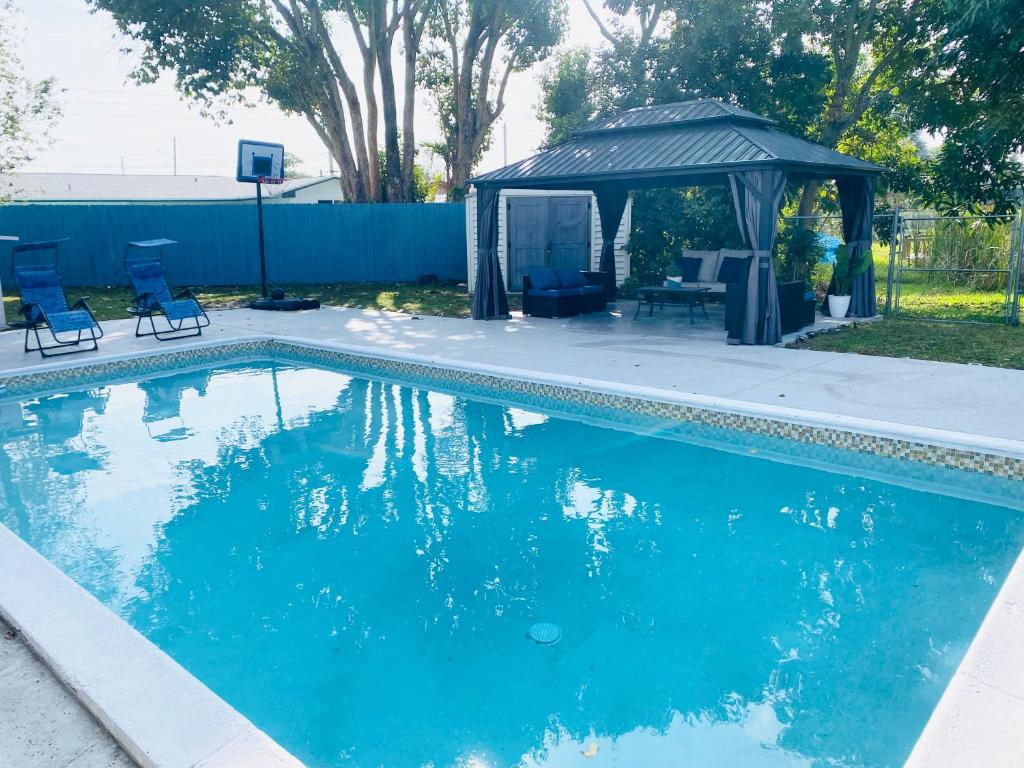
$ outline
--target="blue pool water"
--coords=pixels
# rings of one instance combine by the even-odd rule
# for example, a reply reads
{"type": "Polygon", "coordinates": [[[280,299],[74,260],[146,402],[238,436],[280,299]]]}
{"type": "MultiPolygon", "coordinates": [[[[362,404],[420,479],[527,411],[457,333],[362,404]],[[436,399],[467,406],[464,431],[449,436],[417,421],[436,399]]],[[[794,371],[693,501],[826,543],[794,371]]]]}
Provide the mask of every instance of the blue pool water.
{"type": "Polygon", "coordinates": [[[0,404],[0,520],[310,766],[445,768],[665,766],[897,766],[905,759],[1024,541],[1024,516],[1007,508],[556,417],[534,411],[315,369],[266,362],[197,371],[0,404]],[[559,641],[540,645],[527,635],[539,623],[555,624],[559,641]]]}

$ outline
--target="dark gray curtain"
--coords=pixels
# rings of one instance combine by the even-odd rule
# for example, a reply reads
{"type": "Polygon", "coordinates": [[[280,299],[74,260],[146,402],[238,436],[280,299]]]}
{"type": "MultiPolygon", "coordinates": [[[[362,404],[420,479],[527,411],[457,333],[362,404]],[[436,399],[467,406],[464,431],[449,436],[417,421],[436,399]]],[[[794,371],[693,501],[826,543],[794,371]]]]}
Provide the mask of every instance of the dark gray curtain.
{"type": "Polygon", "coordinates": [[[500,266],[498,251],[498,210],[499,190],[491,187],[479,187],[477,193],[477,226],[478,252],[476,277],[472,308],[472,319],[507,318],[509,314],[507,297],[500,266]]]}
{"type": "Polygon", "coordinates": [[[609,277],[605,287],[608,300],[615,300],[617,281],[615,259],[615,248],[614,243],[628,199],[629,188],[618,186],[608,186],[594,188],[602,231],[602,247],[599,268],[601,272],[608,273],[609,277]]]}
{"type": "Polygon", "coordinates": [[[872,176],[849,176],[837,178],[837,187],[842,216],[842,226],[844,238],[850,249],[851,262],[857,262],[864,258],[868,259],[869,265],[867,271],[856,277],[851,290],[850,317],[874,317],[877,313],[875,286],[875,271],[871,253],[872,239],[872,227],[876,178],[872,176]]]}
{"type": "Polygon", "coordinates": [[[781,338],[779,302],[772,255],[777,229],[779,209],[786,183],[786,175],[783,171],[772,169],[738,172],[729,175],[739,227],[747,247],[753,251],[753,258],[748,274],[745,312],[741,335],[737,338],[729,337],[729,343],[760,344],[776,344],[781,338]]]}

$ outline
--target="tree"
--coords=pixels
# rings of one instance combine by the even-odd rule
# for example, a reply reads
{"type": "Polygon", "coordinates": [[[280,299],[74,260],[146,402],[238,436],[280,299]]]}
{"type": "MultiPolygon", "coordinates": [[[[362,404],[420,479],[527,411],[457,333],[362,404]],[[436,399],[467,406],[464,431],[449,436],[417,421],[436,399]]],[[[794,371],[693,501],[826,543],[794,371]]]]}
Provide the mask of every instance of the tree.
{"type": "Polygon", "coordinates": [[[539,116],[547,126],[546,145],[552,146],[568,139],[573,131],[587,124],[598,110],[592,95],[592,86],[594,79],[589,69],[590,53],[587,48],[576,48],[558,55],[541,75],[540,82],[542,96],[539,108],[539,116]]]}
{"type": "Polygon", "coordinates": [[[303,162],[298,156],[293,153],[286,151],[283,158],[284,164],[284,177],[289,179],[302,178],[306,175],[303,169],[303,162]]]}
{"type": "Polygon", "coordinates": [[[406,84],[414,78],[418,45],[433,0],[205,0],[167,3],[160,0],[88,0],[92,7],[110,12],[122,33],[131,41],[127,49],[140,57],[133,75],[140,82],[153,82],[164,71],[173,71],[179,92],[200,104],[205,113],[223,117],[226,105],[245,103],[249,88],[287,112],[303,115],[338,162],[344,194],[351,201],[380,201],[383,197],[378,130],[382,116],[390,199],[409,199],[413,193],[414,137],[414,92],[406,88],[401,125],[399,121],[392,57],[397,36],[402,32],[406,84]],[[361,77],[349,71],[338,49],[334,30],[344,28],[353,36],[362,59],[361,77]]]}
{"type": "Polygon", "coordinates": [[[430,91],[439,120],[443,138],[438,147],[450,172],[451,195],[456,199],[463,194],[474,165],[487,146],[493,124],[504,110],[506,90],[510,76],[547,57],[562,37],[565,21],[565,0],[439,0],[429,25],[433,42],[423,57],[422,81],[430,91]]]}
{"type": "Polygon", "coordinates": [[[925,129],[944,138],[940,148],[930,167],[931,176],[924,192],[927,201],[950,213],[993,211],[1000,214],[1012,210],[1018,191],[1024,183],[1024,171],[1018,158],[1024,148],[1024,5],[1017,0],[938,0],[929,5],[927,19],[932,41],[919,76],[908,85],[903,95],[910,111],[925,129]]]}
{"type": "MultiPolygon", "coordinates": [[[[56,99],[58,90],[52,77],[35,82],[24,76],[21,61],[16,52],[18,42],[15,23],[16,8],[12,0],[0,0],[0,174],[9,174],[31,159],[36,151],[48,142],[50,128],[62,113],[56,99]]],[[[0,189],[0,202],[6,197],[10,190],[0,189]]]]}
{"type": "MultiPolygon", "coordinates": [[[[560,138],[590,109],[594,118],[640,105],[712,97],[779,120],[782,130],[840,149],[871,147],[872,158],[895,171],[885,181],[907,186],[921,166],[911,137],[914,126],[899,109],[894,97],[913,79],[927,35],[916,26],[925,15],[920,0],[854,0],[838,4],[832,0],[663,0],[659,4],[634,0],[607,0],[606,8],[620,15],[627,11],[640,20],[639,30],[624,21],[601,22],[601,32],[610,43],[584,62],[564,54],[542,80],[543,99],[540,111],[549,128],[549,138],[560,138]],[[579,90],[584,79],[592,100],[570,102],[561,91],[579,90]]],[[[808,213],[825,199],[818,185],[806,185],[801,212],[808,213]]]]}
{"type": "MultiPolygon", "coordinates": [[[[809,0],[808,9],[817,31],[810,40],[828,56],[831,71],[825,110],[810,132],[817,142],[831,148],[838,148],[842,139],[880,103],[912,81],[924,52],[923,28],[927,3],[914,0],[848,0],[841,3],[834,0],[809,0]]],[[[811,215],[817,203],[819,184],[812,182],[805,185],[798,211],[799,215],[811,215]]],[[[884,112],[875,112],[875,118],[883,117],[884,112]]]]}

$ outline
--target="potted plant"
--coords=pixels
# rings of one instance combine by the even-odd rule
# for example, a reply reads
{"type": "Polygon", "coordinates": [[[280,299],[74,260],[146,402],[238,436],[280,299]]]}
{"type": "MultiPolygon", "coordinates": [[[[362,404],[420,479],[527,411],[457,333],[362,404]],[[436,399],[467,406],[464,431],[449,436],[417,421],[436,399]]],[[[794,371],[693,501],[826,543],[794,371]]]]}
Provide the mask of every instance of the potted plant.
{"type": "Polygon", "coordinates": [[[834,292],[828,295],[828,306],[830,316],[838,319],[845,318],[849,310],[851,299],[851,290],[854,282],[857,277],[867,271],[870,265],[870,255],[866,255],[856,262],[851,262],[848,244],[842,244],[837,247],[835,263],[833,270],[834,292]]]}

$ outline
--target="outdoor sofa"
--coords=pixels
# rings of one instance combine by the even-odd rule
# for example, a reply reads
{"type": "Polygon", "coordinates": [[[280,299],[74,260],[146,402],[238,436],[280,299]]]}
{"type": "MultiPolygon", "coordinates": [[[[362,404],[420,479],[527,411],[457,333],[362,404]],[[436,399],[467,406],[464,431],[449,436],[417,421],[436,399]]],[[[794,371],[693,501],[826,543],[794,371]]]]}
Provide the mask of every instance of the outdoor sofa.
{"type": "MultiPolygon", "coordinates": [[[[677,285],[683,288],[709,288],[709,295],[724,300],[726,307],[726,327],[731,337],[738,336],[742,320],[742,309],[746,294],[746,280],[753,254],[750,250],[721,249],[716,251],[697,251],[684,249],[675,263],[674,274],[667,278],[666,285],[677,285]]],[[[815,302],[813,294],[808,292],[802,280],[778,284],[781,330],[784,335],[814,323],[815,319],[815,302]]]]}
{"type": "Polygon", "coordinates": [[[548,268],[538,267],[530,269],[522,279],[522,305],[524,314],[536,317],[561,318],[601,311],[607,308],[606,287],[606,275],[602,272],[583,271],[569,267],[548,268]]]}

